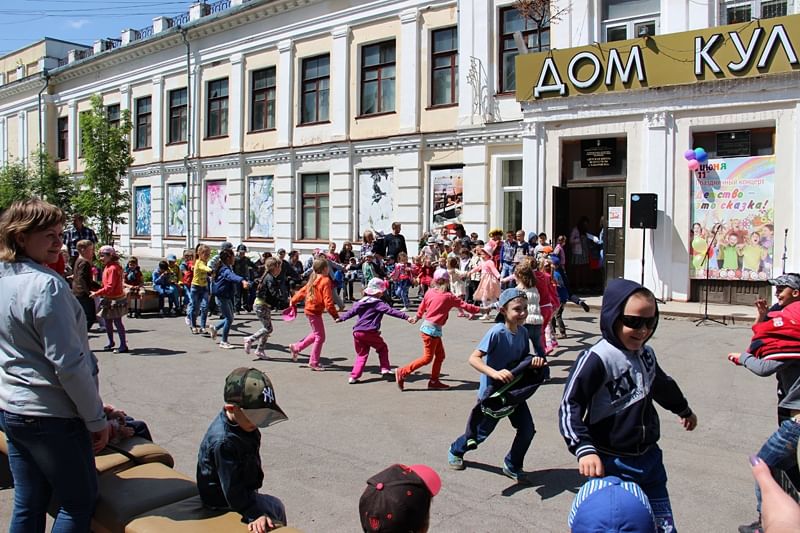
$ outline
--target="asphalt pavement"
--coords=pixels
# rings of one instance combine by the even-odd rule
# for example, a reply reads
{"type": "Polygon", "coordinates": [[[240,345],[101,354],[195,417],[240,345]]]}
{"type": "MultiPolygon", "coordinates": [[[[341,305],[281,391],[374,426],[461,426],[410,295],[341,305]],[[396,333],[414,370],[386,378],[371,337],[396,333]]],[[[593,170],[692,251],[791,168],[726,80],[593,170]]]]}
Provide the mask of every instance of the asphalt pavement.
{"type": "MultiPolygon", "coordinates": [[[[408,379],[405,392],[400,392],[393,381],[379,377],[376,356],[373,352],[361,383],[350,386],[347,381],[353,358],[351,323],[336,324],[326,316],[327,337],[322,362],[330,365],[326,372],[312,372],[307,365],[307,354],[294,364],[286,347],[309,331],[303,315],[288,324],[276,317],[267,362],[245,354],[241,348],[243,336],[259,326],[253,314],[237,315],[231,341],[240,349],[220,350],[207,336],[191,335],[181,317],[126,319],[131,354],[99,353],[102,398],[148,423],[156,442],[172,452],[178,470],[194,477],[198,446],[209,424],[221,407],[224,377],[236,366],[253,366],[267,372],[275,385],[278,402],[290,420],[263,430],[262,457],[265,474],[263,491],[280,497],[286,505],[289,523],[306,532],[359,532],[358,501],[367,478],[393,463],[426,463],[441,473],[443,488],[432,504],[431,532],[567,531],[567,517],[573,497],[584,480],[577,472],[575,461],[557,430],[557,409],[569,369],[576,356],[599,339],[598,314],[570,306],[565,315],[569,333],[550,362],[552,379],[529,400],[538,431],[526,459],[527,484],[516,484],[501,473],[502,460],[514,436],[510,424],[503,420],[488,441],[466,456],[466,471],[448,470],[447,447],[463,430],[477,391],[478,374],[467,364],[467,358],[491,324],[451,317],[444,330],[446,353],[443,380],[453,387],[447,391],[426,390],[428,366],[408,379]]],[[[727,352],[746,348],[751,332],[743,320],[727,327],[711,323],[696,328],[689,318],[662,318],[651,344],[663,369],[677,380],[700,420],[695,432],[684,432],[676,416],[660,409],[664,457],[677,527],[683,532],[726,532],[755,519],[755,501],[747,456],[757,451],[776,426],[774,378],[760,378],[725,361],[727,352]]],[[[387,316],[382,323],[393,366],[404,365],[421,354],[422,346],[417,327],[387,316]]],[[[12,506],[13,490],[0,491],[0,528],[7,529],[12,506]]],[[[105,335],[93,334],[90,345],[98,351],[106,342],[105,335]]]]}

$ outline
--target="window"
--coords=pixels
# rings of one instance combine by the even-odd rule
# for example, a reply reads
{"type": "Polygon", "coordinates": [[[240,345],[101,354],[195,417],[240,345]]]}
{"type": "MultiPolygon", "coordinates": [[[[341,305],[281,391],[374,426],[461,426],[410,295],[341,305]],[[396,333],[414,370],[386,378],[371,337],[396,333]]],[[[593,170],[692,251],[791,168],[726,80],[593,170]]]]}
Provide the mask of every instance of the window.
{"type": "Polygon", "coordinates": [[[208,88],[207,130],[206,134],[209,138],[226,136],[228,125],[228,78],[208,82],[208,88]]]}
{"type": "Polygon", "coordinates": [[[454,104],[458,102],[458,39],[457,26],[438,30],[432,31],[431,84],[431,106],[454,104]]]}
{"type": "Polygon", "coordinates": [[[517,230],[522,228],[522,159],[514,159],[512,160],[503,160],[502,164],[503,210],[503,222],[502,227],[511,230],[517,230]]]}
{"type": "Polygon", "coordinates": [[[361,115],[390,112],[395,110],[395,74],[396,70],[395,57],[395,41],[393,40],[362,47],[361,84],[361,115]]]}
{"type": "Polygon", "coordinates": [[[106,114],[108,123],[110,127],[119,127],[120,121],[120,104],[114,104],[106,107],[106,114]]]}
{"type": "Polygon", "coordinates": [[[647,36],[657,35],[659,28],[659,17],[661,0],[603,0],[602,7],[602,34],[605,42],[609,42],[647,36]]]}
{"type": "Polygon", "coordinates": [[[763,19],[784,16],[788,15],[790,0],[727,0],[722,3],[721,13],[721,24],[732,24],[746,22],[759,18],[763,19]]]}
{"type": "Polygon", "coordinates": [[[59,117],[57,124],[57,158],[61,161],[66,160],[68,156],[68,140],[69,136],[68,117],[59,117]]]}
{"type": "Polygon", "coordinates": [[[517,8],[513,7],[503,8],[500,12],[500,73],[499,88],[500,92],[513,92],[515,88],[515,57],[519,54],[512,34],[519,31],[525,40],[528,47],[534,51],[544,51],[550,49],[550,35],[549,20],[543,25],[541,29],[537,29],[535,22],[527,18],[523,18],[517,8]]]}
{"type": "Polygon", "coordinates": [[[302,219],[301,223],[302,231],[301,238],[305,240],[329,240],[329,174],[306,174],[301,176],[302,202],[301,215],[302,219]]]}
{"type": "Polygon", "coordinates": [[[143,149],[151,147],[151,96],[136,99],[135,106],[136,120],[135,149],[143,149]]]}
{"type": "Polygon", "coordinates": [[[741,157],[774,155],[775,139],[775,127],[757,128],[743,130],[722,130],[710,132],[693,132],[693,146],[702,146],[711,158],[741,157]]]}
{"type": "Polygon", "coordinates": [[[330,79],[329,54],[302,60],[302,91],[301,114],[301,123],[305,124],[328,121],[329,113],[329,83],[330,79]]]}
{"type": "Polygon", "coordinates": [[[187,140],[188,107],[187,88],[173,90],[169,92],[169,119],[168,142],[170,144],[186,142],[187,140]]]}
{"type": "Polygon", "coordinates": [[[276,80],[276,67],[271,67],[264,69],[252,72],[251,109],[251,119],[250,130],[255,131],[275,129],[276,80]]]}

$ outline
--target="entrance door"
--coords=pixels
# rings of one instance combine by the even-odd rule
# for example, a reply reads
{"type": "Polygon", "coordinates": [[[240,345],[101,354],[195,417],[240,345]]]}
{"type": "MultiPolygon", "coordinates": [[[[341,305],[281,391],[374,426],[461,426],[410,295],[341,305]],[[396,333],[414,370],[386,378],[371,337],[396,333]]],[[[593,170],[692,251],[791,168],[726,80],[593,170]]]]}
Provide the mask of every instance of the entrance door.
{"type": "Polygon", "coordinates": [[[605,278],[606,283],[611,280],[617,278],[622,278],[624,274],[625,226],[626,214],[624,213],[625,205],[625,186],[608,186],[604,188],[604,211],[606,219],[604,244],[605,278]],[[621,219],[622,227],[614,228],[609,226],[609,207],[620,207],[624,210],[621,219]]]}
{"type": "Polygon", "coordinates": [[[554,206],[553,213],[553,229],[552,242],[554,246],[558,235],[568,235],[571,228],[570,223],[570,199],[569,190],[565,187],[553,186],[553,202],[554,206]]]}

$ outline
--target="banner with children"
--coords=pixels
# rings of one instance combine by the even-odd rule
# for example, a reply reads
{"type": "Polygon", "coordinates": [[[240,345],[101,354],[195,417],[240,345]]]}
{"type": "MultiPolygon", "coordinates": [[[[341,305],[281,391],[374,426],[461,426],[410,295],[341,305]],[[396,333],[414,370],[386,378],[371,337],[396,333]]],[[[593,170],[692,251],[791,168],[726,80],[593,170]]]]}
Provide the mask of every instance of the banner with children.
{"type": "Polygon", "coordinates": [[[384,233],[391,233],[392,215],[393,210],[394,184],[392,169],[386,168],[368,169],[359,171],[359,235],[368,229],[384,233]]]}
{"type": "Polygon", "coordinates": [[[710,159],[693,172],[692,193],[692,224],[689,237],[690,279],[705,279],[708,271],[708,278],[736,281],[765,281],[773,276],[774,230],[774,190],[775,156],[769,156],[710,159]]]}
{"type": "Polygon", "coordinates": [[[434,169],[430,171],[432,192],[431,196],[432,200],[432,229],[462,222],[463,196],[463,168],[448,168],[446,169],[434,169]]]}

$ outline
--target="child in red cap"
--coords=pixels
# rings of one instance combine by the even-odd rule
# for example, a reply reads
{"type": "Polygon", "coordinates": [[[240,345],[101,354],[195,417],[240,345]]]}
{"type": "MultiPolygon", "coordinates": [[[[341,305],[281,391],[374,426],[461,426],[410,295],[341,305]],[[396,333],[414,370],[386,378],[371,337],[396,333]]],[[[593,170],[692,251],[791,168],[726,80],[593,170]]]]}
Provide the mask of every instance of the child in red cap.
{"type": "Polygon", "coordinates": [[[441,487],[441,479],[435,471],[426,465],[410,465],[394,464],[370,478],[359,502],[359,515],[364,533],[425,533],[429,530],[430,506],[433,497],[437,495],[441,487]]]}

